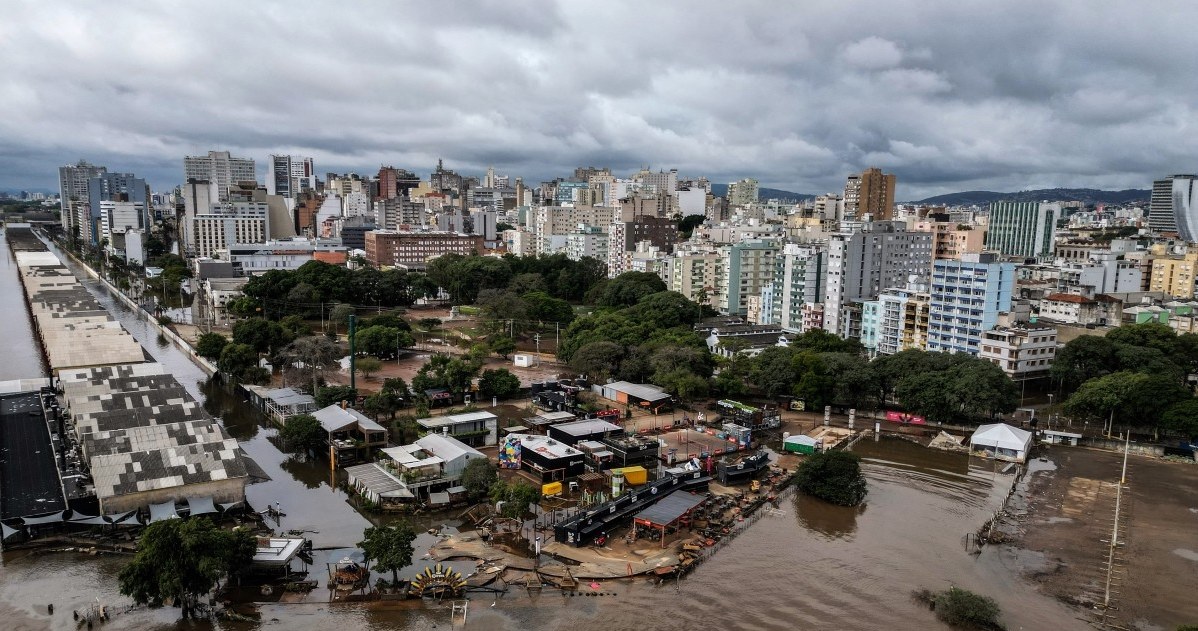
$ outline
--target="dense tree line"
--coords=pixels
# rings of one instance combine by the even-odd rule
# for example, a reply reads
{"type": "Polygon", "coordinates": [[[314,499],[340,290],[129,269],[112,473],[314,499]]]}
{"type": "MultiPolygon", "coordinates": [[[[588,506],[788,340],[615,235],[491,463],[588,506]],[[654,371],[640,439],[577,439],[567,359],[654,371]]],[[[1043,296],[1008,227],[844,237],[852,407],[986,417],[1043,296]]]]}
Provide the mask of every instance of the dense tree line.
{"type": "Polygon", "coordinates": [[[1051,374],[1057,386],[1065,397],[1064,411],[1073,417],[1107,425],[1156,430],[1163,429],[1188,439],[1198,437],[1198,406],[1187,378],[1198,371],[1198,334],[1177,335],[1171,327],[1156,322],[1115,328],[1104,337],[1085,335],[1068,342],[1056,357],[1051,374]]]}
{"type": "Polygon", "coordinates": [[[453,303],[460,305],[474,304],[484,290],[506,291],[521,297],[532,292],[542,292],[553,298],[574,302],[582,301],[588,291],[606,279],[606,263],[588,257],[575,261],[560,253],[533,257],[522,257],[509,254],[502,257],[452,254],[443,255],[429,262],[427,276],[435,284],[448,292],[453,303]]]}
{"type": "Polygon", "coordinates": [[[252,277],[243,289],[244,297],[231,303],[230,308],[235,314],[245,316],[259,315],[271,319],[279,319],[288,315],[296,315],[308,318],[320,317],[321,309],[338,303],[371,307],[394,307],[410,305],[418,299],[436,294],[437,285],[425,275],[393,269],[380,270],[366,265],[354,269],[311,260],[295,270],[271,270],[259,276],[252,277]]]}

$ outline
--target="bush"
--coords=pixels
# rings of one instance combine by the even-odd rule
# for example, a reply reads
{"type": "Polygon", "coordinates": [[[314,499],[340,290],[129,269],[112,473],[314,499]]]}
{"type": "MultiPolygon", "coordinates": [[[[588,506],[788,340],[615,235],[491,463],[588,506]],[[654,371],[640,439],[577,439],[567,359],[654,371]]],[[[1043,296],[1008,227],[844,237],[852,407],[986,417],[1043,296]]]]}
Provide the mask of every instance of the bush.
{"type": "Polygon", "coordinates": [[[857,506],[863,501],[868,491],[866,481],[860,469],[859,457],[850,452],[840,451],[833,451],[815,454],[806,458],[798,468],[796,480],[799,489],[808,494],[833,504],[844,506],[857,506]]]}
{"type": "Polygon", "coordinates": [[[195,348],[198,355],[210,359],[218,359],[225,346],[229,343],[228,339],[218,333],[206,333],[199,336],[195,348]]]}
{"type": "Polygon", "coordinates": [[[990,631],[1006,629],[999,621],[1001,613],[999,606],[993,599],[956,587],[952,587],[941,592],[932,592],[926,589],[919,590],[914,593],[915,599],[928,605],[934,610],[937,618],[949,625],[970,629],[978,629],[990,631]]]}

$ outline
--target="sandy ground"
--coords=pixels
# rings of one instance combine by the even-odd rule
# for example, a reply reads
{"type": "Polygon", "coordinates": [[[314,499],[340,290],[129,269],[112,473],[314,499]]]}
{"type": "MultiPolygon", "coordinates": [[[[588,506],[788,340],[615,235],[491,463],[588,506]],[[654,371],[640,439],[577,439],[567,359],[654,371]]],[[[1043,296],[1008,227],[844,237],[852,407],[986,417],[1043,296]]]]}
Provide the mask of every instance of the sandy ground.
{"type": "MultiPolygon", "coordinates": [[[[1181,464],[1132,455],[1128,462],[1127,486],[1121,499],[1120,540],[1124,545],[1117,549],[1110,615],[1122,626],[1139,629],[1174,629],[1177,625],[1198,623],[1198,501],[1198,465],[1181,464]]],[[[1037,553],[1025,565],[1025,571],[1050,595],[1087,608],[1103,601],[1106,582],[1106,563],[1113,522],[1115,498],[1122,462],[1122,454],[1086,449],[1054,446],[1044,454],[1056,468],[1029,473],[1029,502],[1023,519],[1020,555],[1027,550],[1037,553]]]]}

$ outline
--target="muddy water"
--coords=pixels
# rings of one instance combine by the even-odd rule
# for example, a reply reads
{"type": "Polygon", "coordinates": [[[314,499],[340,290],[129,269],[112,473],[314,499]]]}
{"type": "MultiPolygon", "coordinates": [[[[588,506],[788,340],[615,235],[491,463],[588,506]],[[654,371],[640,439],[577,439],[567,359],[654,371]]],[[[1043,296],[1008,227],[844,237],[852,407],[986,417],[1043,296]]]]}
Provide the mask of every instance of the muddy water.
{"type": "MultiPolygon", "coordinates": [[[[604,583],[601,597],[565,597],[553,591],[534,597],[514,589],[500,600],[478,595],[471,600],[468,629],[601,629],[608,631],[681,628],[685,625],[733,629],[942,629],[929,612],[910,601],[912,589],[962,586],[998,599],[1009,628],[1087,629],[1072,610],[1039,594],[1013,570],[1021,563],[1012,552],[990,547],[977,557],[964,552],[962,538],[985,521],[999,503],[1011,481],[988,464],[973,467],[966,456],[930,451],[899,440],[860,443],[853,449],[863,457],[871,491],[864,506],[855,509],[835,508],[799,495],[788,498],[775,513],[762,518],[684,580],[656,587],[647,583],[604,583]]],[[[324,562],[345,555],[368,523],[329,482],[324,467],[281,454],[269,440],[273,433],[253,410],[224,391],[206,384],[204,376],[182,353],[158,337],[155,330],[93,282],[87,282],[104,305],[222,421],[274,480],[249,487],[250,500],[260,507],[278,500],[286,514],[281,527],[309,529],[319,552],[314,577],[318,578],[324,562]]],[[[69,611],[99,599],[120,609],[127,603],[116,592],[115,577],[122,559],[67,554],[38,556],[8,554],[0,575],[0,612],[6,629],[74,629],[69,611]],[[54,601],[58,613],[47,617],[45,603],[54,601]]],[[[404,610],[349,604],[264,605],[261,624],[223,623],[222,629],[406,629],[449,628],[449,607],[404,610]]],[[[0,365],[0,380],[40,374],[40,361],[31,336],[10,335],[9,361],[0,365]]],[[[211,628],[206,624],[176,623],[177,609],[123,613],[108,628],[138,629],[211,628]]],[[[12,265],[0,267],[0,306],[23,308],[12,265]]],[[[422,534],[417,550],[427,548],[432,538],[422,534]]],[[[5,324],[13,329],[18,311],[5,324]]]]}

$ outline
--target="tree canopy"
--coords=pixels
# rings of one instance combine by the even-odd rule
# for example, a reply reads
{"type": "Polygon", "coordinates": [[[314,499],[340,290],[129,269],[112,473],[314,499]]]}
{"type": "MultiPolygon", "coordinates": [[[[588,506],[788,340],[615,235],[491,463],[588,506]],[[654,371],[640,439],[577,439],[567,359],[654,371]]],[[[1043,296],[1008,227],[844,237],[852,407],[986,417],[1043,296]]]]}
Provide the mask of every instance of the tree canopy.
{"type": "Polygon", "coordinates": [[[203,357],[210,359],[219,359],[222,350],[230,342],[224,335],[217,333],[203,333],[197,340],[195,347],[196,353],[203,357]]]}
{"type": "Polygon", "coordinates": [[[324,439],[324,432],[318,420],[310,414],[300,414],[287,419],[278,434],[285,444],[285,448],[291,451],[300,451],[319,447],[324,439]]]}
{"type": "Polygon", "coordinates": [[[375,568],[380,571],[392,573],[392,584],[398,584],[398,571],[411,564],[416,534],[411,524],[405,520],[388,526],[367,527],[363,533],[364,539],[357,544],[364,554],[366,560],[374,563],[375,568]]]}
{"type": "Polygon", "coordinates": [[[485,398],[496,397],[500,399],[508,399],[518,395],[521,389],[519,378],[506,369],[490,369],[483,371],[479,379],[479,395],[485,398]]]}
{"type": "Polygon", "coordinates": [[[831,451],[814,454],[805,458],[798,468],[796,478],[797,487],[803,492],[833,504],[845,506],[858,506],[867,495],[867,482],[860,468],[860,460],[857,455],[846,451],[831,451]]]}
{"type": "Polygon", "coordinates": [[[120,592],[140,604],[159,607],[169,600],[181,608],[183,617],[188,619],[200,597],[210,592],[222,577],[239,571],[250,563],[256,549],[256,539],[248,529],[222,530],[205,517],[196,516],[186,519],[163,520],[149,524],[142,533],[136,554],[118,575],[120,592]]]}
{"type": "Polygon", "coordinates": [[[499,479],[496,468],[487,457],[470,459],[463,471],[460,483],[466,490],[469,497],[474,501],[488,496],[491,488],[499,479]]]}

